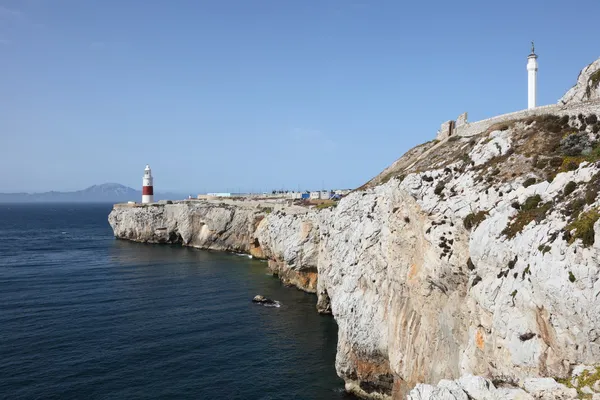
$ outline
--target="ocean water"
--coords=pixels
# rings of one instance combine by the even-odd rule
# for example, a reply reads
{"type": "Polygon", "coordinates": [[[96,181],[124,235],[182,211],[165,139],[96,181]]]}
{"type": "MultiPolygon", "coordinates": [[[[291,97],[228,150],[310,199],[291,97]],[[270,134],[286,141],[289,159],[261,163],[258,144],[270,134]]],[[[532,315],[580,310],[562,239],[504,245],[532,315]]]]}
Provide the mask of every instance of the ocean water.
{"type": "Polygon", "coordinates": [[[315,313],[315,296],[282,286],[277,279],[267,274],[266,263],[241,256],[171,246],[138,244],[114,239],[106,218],[112,205],[12,205],[0,204],[0,398],[21,399],[350,399],[342,390],[343,382],[336,376],[334,366],[337,328],[333,318],[315,313]],[[281,301],[281,308],[270,308],[250,303],[256,293],[281,301]]]}

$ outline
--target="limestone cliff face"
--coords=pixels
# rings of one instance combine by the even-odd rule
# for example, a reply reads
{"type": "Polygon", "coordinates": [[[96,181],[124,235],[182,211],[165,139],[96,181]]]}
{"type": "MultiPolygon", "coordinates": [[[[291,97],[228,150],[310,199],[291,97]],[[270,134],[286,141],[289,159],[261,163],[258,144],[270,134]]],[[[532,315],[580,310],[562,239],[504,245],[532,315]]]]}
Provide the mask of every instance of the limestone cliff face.
{"type": "Polygon", "coordinates": [[[381,175],[340,201],[336,208],[292,214],[284,212],[265,213],[254,207],[198,203],[115,208],[108,219],[117,237],[139,241],[177,243],[204,248],[247,252],[269,260],[269,267],[286,282],[317,294],[317,310],[334,315],[339,327],[336,367],[348,390],[365,397],[403,399],[417,383],[435,384],[447,378],[439,386],[419,386],[410,395],[410,399],[495,398],[540,398],[532,388],[495,391],[484,378],[459,380],[471,374],[505,382],[525,382],[532,377],[567,377],[575,364],[598,364],[600,360],[600,148],[598,141],[600,126],[596,115],[539,116],[495,126],[473,137],[453,137],[441,142],[431,142],[409,152],[381,175]],[[495,394],[474,395],[483,385],[495,394]],[[449,390],[455,397],[444,397],[449,390]]]}
{"type": "Polygon", "coordinates": [[[576,84],[559,100],[559,104],[568,104],[591,100],[600,99],[600,58],[584,68],[580,73],[576,84]]]}
{"type": "Polygon", "coordinates": [[[155,204],[135,207],[125,206],[115,206],[109,217],[109,222],[116,237],[135,241],[151,243],[176,243],[206,249],[248,253],[261,257],[260,249],[254,244],[253,232],[266,214],[259,209],[248,207],[239,207],[223,204],[181,202],[174,204],[155,204]]]}

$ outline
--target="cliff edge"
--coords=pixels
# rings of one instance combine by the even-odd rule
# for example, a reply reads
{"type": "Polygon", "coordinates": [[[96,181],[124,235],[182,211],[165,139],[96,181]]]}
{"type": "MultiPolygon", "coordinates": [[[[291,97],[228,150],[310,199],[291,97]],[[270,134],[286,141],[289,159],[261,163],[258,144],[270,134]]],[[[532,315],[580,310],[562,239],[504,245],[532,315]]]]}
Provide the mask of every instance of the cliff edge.
{"type": "Polygon", "coordinates": [[[178,243],[203,248],[246,252],[269,260],[270,269],[288,283],[318,294],[317,310],[333,314],[339,327],[336,370],[346,383],[346,389],[363,397],[410,399],[568,398],[600,392],[590,382],[589,393],[572,381],[578,377],[575,366],[600,364],[600,198],[600,106],[597,111],[584,114],[539,115],[501,123],[468,137],[455,136],[417,146],[364,186],[342,199],[334,209],[262,212],[260,208],[199,202],[139,207],[115,207],[108,218],[116,237],[140,241],[178,243]],[[563,384],[543,378],[564,379],[563,384]]]}

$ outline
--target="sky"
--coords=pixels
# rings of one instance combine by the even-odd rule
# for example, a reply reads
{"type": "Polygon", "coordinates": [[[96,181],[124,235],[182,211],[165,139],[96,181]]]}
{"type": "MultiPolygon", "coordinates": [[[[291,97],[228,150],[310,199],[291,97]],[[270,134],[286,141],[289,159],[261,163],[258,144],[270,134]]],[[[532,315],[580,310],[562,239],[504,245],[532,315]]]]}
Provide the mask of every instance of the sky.
{"type": "Polygon", "coordinates": [[[355,188],[370,179],[415,145],[434,139],[440,124],[467,111],[470,122],[527,107],[527,59],[531,40],[535,40],[538,57],[538,104],[554,104],[575,82],[580,70],[600,56],[597,25],[591,16],[600,14],[600,1],[528,1],[266,0],[100,0],[0,0],[0,192],[75,190],[106,182],[117,182],[139,189],[145,164],[152,166],[156,191],[176,191],[188,193],[355,188]]]}

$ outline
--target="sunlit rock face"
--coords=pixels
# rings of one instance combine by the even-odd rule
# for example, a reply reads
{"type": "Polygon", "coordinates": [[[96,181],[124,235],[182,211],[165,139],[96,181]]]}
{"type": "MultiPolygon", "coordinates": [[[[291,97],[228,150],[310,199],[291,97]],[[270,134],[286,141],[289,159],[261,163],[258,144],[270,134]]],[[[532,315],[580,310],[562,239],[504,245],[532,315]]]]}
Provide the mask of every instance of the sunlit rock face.
{"type": "Polygon", "coordinates": [[[596,100],[600,99],[600,58],[595,61],[584,68],[580,73],[576,84],[559,100],[559,104],[570,104],[592,100],[596,100]]]}
{"type": "MultiPolygon", "coordinates": [[[[336,368],[347,390],[366,398],[422,399],[571,398],[573,388],[543,378],[568,378],[577,364],[596,365],[600,359],[600,272],[600,158],[598,110],[590,106],[587,113],[530,116],[497,124],[468,137],[453,136],[424,144],[410,151],[367,184],[343,198],[334,208],[295,213],[284,210],[269,213],[253,207],[198,203],[183,203],[150,207],[116,207],[108,218],[117,238],[158,243],[175,243],[202,248],[243,252],[268,260],[268,267],[286,283],[317,294],[317,311],[332,314],[339,326],[336,368]]],[[[567,93],[566,102],[586,100],[567,93]]]]}

